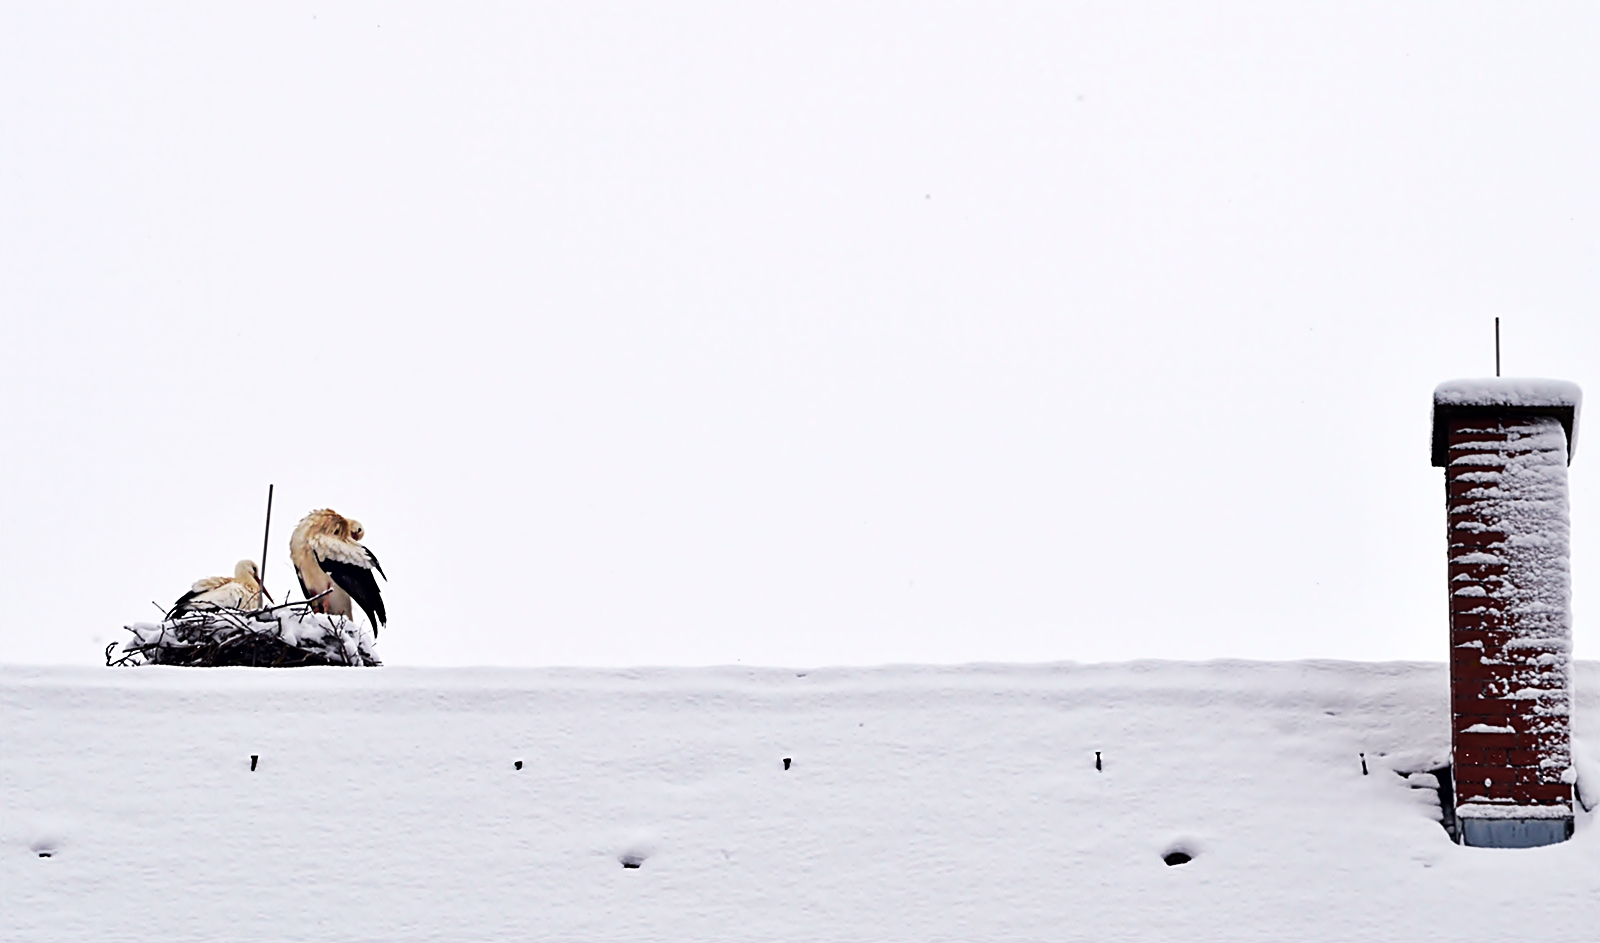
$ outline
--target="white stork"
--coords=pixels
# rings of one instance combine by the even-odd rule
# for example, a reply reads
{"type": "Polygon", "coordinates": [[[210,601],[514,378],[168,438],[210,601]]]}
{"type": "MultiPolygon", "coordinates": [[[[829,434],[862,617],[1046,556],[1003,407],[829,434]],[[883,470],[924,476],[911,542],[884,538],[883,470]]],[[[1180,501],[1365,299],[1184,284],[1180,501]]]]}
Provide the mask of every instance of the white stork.
{"type": "MultiPolygon", "coordinates": [[[[179,598],[167,615],[170,620],[192,611],[221,608],[251,610],[259,608],[264,590],[256,563],[250,560],[242,560],[237,563],[232,577],[207,577],[196,581],[189,592],[179,598]]],[[[268,599],[272,598],[270,593],[266,593],[268,599]]]]}
{"type": "Polygon", "coordinates": [[[346,518],[329,509],[312,511],[297,525],[290,539],[290,556],[306,598],[311,599],[326,591],[328,595],[322,597],[313,605],[321,612],[352,617],[352,599],[368,615],[375,638],[381,625],[386,625],[386,612],[374,573],[384,575],[375,554],[359,542],[364,535],[364,529],[358,521],[346,518]]]}

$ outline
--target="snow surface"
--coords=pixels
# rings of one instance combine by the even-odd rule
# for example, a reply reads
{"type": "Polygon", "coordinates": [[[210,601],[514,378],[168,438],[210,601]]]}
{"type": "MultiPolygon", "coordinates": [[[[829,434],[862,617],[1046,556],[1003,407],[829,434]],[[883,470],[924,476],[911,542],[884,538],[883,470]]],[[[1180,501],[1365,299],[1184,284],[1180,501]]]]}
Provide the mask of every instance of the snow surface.
{"type": "MultiPolygon", "coordinates": [[[[1443,832],[1429,776],[1401,777],[1443,764],[1449,746],[1447,671],[1442,664],[1221,662],[853,669],[644,669],[640,670],[0,668],[0,937],[8,941],[373,940],[1363,940],[1593,940],[1600,925],[1600,834],[1593,811],[1580,811],[1573,841],[1528,851],[1459,848],[1443,832]],[[1173,849],[1195,857],[1173,868],[1160,859],[1173,849]]],[[[1600,663],[1574,663],[1579,794],[1592,810],[1600,767],[1600,663]]]]}
{"type": "Polygon", "coordinates": [[[1439,384],[1434,390],[1434,403],[1445,405],[1498,405],[1528,407],[1570,406],[1581,409],[1582,396],[1581,387],[1569,381],[1537,378],[1495,378],[1456,378],[1439,384]]]}

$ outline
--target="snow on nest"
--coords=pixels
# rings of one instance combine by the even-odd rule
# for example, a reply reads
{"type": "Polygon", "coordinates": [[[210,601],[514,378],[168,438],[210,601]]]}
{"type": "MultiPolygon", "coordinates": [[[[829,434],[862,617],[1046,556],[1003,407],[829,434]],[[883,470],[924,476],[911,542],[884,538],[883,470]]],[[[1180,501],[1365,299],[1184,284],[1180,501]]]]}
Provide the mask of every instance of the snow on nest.
{"type": "MultiPolygon", "coordinates": [[[[530,939],[908,941],[912,940],[1590,940],[1600,922],[1600,832],[1593,812],[1579,810],[1576,837],[1560,846],[1514,851],[1456,847],[1441,827],[1432,776],[1400,777],[1443,765],[1449,747],[1448,684],[1443,664],[1229,663],[855,668],[851,669],[429,670],[72,669],[0,668],[0,888],[0,938],[15,942],[76,939],[269,941],[530,939]]],[[[1600,779],[1600,664],[1573,663],[1580,796],[1600,779]]]]}
{"type": "Polygon", "coordinates": [[[216,607],[196,609],[178,617],[154,623],[134,623],[124,628],[134,636],[120,647],[120,654],[113,654],[114,644],[106,649],[107,665],[143,665],[301,667],[309,665],[380,666],[372,637],[359,622],[343,617],[312,612],[308,604],[297,603],[250,611],[216,607]]]}
{"type": "Polygon", "coordinates": [[[1447,381],[1438,385],[1434,392],[1434,403],[1442,405],[1546,407],[1581,407],[1582,395],[1580,387],[1569,381],[1535,378],[1466,378],[1447,381]]]}

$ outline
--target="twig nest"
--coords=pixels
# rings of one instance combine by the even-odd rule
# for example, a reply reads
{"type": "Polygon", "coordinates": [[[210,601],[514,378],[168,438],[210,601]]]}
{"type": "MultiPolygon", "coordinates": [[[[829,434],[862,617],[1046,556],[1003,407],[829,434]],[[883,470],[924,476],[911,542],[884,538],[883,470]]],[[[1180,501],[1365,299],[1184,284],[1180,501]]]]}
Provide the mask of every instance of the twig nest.
{"type": "Polygon", "coordinates": [[[202,667],[241,666],[266,667],[297,667],[315,665],[363,667],[382,665],[373,648],[373,638],[363,625],[345,617],[314,612],[307,601],[250,611],[213,607],[190,611],[179,617],[155,623],[137,623],[123,627],[134,635],[118,649],[114,642],[106,650],[106,665],[127,666],[155,664],[202,667]]]}

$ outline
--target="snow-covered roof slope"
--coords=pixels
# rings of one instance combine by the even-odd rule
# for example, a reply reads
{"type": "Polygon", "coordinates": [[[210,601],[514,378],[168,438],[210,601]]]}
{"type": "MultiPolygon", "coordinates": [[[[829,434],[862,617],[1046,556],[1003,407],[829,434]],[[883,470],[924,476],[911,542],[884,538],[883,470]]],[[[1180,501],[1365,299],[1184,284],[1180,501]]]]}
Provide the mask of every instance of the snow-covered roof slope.
{"type": "Polygon", "coordinates": [[[1550,406],[1581,407],[1582,395],[1580,387],[1569,381],[1535,378],[1495,378],[1454,379],[1440,384],[1434,390],[1434,404],[1491,406],[1496,405],[1533,407],[1550,406]]]}
{"type": "MultiPolygon", "coordinates": [[[[1591,939],[1600,921],[1600,822],[1580,811],[1576,837],[1561,846],[1513,851],[1456,847],[1438,823],[1431,777],[1397,775],[1442,765],[1449,745],[1444,665],[1225,662],[811,670],[696,670],[0,669],[0,937],[8,941],[695,940],[801,941],[1076,940],[1378,941],[1591,939]],[[1176,867],[1162,862],[1174,850],[1193,856],[1176,867]]],[[[1575,666],[1579,785],[1592,798],[1600,773],[1600,664],[1575,666]]]]}

